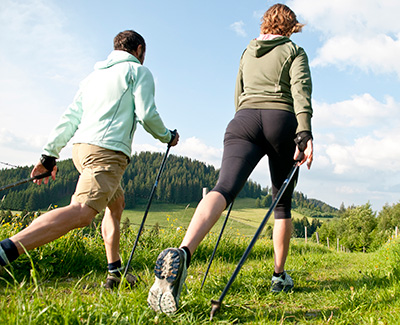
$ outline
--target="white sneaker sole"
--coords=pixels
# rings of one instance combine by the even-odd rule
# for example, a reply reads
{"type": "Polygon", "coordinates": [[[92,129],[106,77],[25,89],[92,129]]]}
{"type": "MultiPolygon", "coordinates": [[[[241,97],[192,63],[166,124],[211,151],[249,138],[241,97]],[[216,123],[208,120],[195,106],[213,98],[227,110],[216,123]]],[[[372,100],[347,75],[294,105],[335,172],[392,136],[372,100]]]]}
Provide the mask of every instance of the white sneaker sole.
{"type": "Polygon", "coordinates": [[[159,254],[154,271],[155,275],[155,281],[149,292],[148,298],[147,300],[150,307],[156,312],[161,312],[167,314],[173,314],[178,308],[178,301],[180,292],[177,293],[177,297],[174,297],[173,291],[175,285],[179,285],[182,276],[184,276],[184,270],[179,271],[181,262],[186,262],[183,260],[181,261],[181,255],[179,249],[173,248],[168,248],[159,254]]]}

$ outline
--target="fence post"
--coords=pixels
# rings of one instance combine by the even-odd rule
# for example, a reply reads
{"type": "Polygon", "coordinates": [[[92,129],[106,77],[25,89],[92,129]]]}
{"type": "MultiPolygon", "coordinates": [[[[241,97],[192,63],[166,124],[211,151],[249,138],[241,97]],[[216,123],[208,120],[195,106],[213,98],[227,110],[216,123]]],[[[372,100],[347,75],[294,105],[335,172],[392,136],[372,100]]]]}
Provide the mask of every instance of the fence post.
{"type": "Polygon", "coordinates": [[[330,248],[329,239],[329,237],[327,237],[327,244],[328,250],[330,248]]]}
{"type": "Polygon", "coordinates": [[[307,243],[307,228],[305,225],[305,243],[307,243]]]}
{"type": "Polygon", "coordinates": [[[203,198],[207,195],[208,191],[208,188],[207,187],[203,187],[202,194],[203,198]]]}
{"type": "Polygon", "coordinates": [[[319,244],[319,236],[318,232],[316,232],[316,236],[317,244],[319,244]]]}

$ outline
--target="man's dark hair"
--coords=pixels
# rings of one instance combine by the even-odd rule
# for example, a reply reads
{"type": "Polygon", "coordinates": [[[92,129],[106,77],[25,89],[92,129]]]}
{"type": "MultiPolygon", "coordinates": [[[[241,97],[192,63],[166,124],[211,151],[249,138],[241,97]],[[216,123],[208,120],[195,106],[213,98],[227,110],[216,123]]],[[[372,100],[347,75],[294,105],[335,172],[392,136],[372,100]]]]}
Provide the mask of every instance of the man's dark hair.
{"type": "Polygon", "coordinates": [[[142,45],[144,52],[146,48],[145,39],[139,34],[136,32],[132,30],[127,30],[122,32],[115,36],[114,41],[114,50],[121,50],[126,51],[130,53],[133,51],[137,51],[138,45],[142,45]]]}

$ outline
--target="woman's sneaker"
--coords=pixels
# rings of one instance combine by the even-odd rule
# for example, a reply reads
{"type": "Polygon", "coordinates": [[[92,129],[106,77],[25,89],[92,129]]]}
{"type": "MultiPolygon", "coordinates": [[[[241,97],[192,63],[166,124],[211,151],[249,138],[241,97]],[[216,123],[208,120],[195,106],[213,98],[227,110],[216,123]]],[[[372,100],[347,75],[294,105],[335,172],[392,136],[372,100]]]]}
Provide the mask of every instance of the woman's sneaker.
{"type": "Polygon", "coordinates": [[[281,291],[287,292],[293,288],[294,287],[294,283],[291,277],[284,271],[282,275],[278,277],[273,275],[271,283],[271,292],[283,292],[281,291]]]}
{"type": "Polygon", "coordinates": [[[161,312],[167,314],[173,314],[178,308],[180,294],[187,275],[186,258],[187,258],[186,253],[184,250],[176,248],[167,248],[158,255],[154,271],[155,275],[155,281],[149,292],[147,301],[150,307],[156,312],[161,312]]]}

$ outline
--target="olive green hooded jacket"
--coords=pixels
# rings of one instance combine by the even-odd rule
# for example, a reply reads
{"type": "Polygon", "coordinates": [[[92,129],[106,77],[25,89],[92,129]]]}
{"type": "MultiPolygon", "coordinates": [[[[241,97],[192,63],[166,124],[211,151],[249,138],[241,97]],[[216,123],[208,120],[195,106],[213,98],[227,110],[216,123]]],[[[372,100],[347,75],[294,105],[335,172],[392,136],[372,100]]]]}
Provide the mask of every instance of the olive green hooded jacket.
{"type": "Polygon", "coordinates": [[[311,76],[307,56],[304,50],[291,41],[288,37],[281,36],[270,40],[252,40],[241,57],[239,70],[236,82],[235,93],[235,103],[236,111],[243,109],[279,109],[293,112],[296,116],[298,123],[296,133],[303,131],[311,131],[311,122],[312,112],[311,97],[312,87],[311,76]]]}

